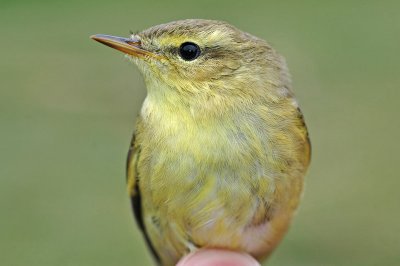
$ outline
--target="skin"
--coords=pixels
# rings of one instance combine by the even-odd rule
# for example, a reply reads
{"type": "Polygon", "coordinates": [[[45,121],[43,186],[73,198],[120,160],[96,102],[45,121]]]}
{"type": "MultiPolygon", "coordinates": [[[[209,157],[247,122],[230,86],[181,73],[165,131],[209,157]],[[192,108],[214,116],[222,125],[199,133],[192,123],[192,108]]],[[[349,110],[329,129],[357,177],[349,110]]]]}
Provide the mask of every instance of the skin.
{"type": "Polygon", "coordinates": [[[259,260],[267,256],[281,240],[289,225],[301,197],[303,186],[303,177],[310,162],[310,146],[306,127],[298,105],[291,90],[290,79],[284,59],[263,40],[243,32],[224,22],[205,20],[184,20],[156,26],[125,39],[96,34],[92,38],[127,54],[142,72],[148,92],[136,125],[136,132],[129,152],[127,169],[128,187],[134,209],[134,213],[157,262],[161,265],[174,265],[185,255],[202,248],[215,248],[247,253],[259,260]],[[200,57],[186,62],[179,54],[179,48],[183,42],[195,42],[201,49],[200,57]]]}
{"type": "Polygon", "coordinates": [[[183,258],[178,262],[177,266],[260,266],[260,264],[252,257],[246,253],[242,253],[225,250],[209,249],[201,249],[188,255],[183,258]]]}

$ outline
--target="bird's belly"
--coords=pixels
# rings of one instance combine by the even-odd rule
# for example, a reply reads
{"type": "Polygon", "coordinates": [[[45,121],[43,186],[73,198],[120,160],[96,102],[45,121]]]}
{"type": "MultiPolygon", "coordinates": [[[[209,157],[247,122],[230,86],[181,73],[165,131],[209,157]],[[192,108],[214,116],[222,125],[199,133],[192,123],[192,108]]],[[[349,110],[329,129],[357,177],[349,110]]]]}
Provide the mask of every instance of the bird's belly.
{"type": "MultiPolygon", "coordinates": [[[[275,246],[276,234],[271,234],[271,229],[274,225],[275,213],[275,199],[277,195],[276,186],[278,181],[265,175],[261,167],[261,161],[245,162],[232,158],[216,164],[196,164],[196,157],[186,156],[174,161],[165,157],[163,165],[153,165],[152,175],[141,178],[143,193],[144,215],[146,226],[153,243],[165,259],[179,258],[193,249],[204,247],[213,247],[245,251],[257,257],[264,255],[275,246]]],[[[288,219],[284,219],[282,224],[286,224],[288,219]]],[[[163,161],[159,158],[158,162],[163,161]]]]}
{"type": "Polygon", "coordinates": [[[151,138],[141,140],[142,145],[138,171],[140,175],[139,186],[142,198],[144,222],[150,239],[162,260],[174,266],[179,258],[196,248],[213,247],[243,251],[258,257],[268,254],[278,243],[285,231],[300,198],[302,184],[301,171],[292,171],[300,166],[288,160],[287,151],[298,145],[295,141],[275,139],[270,141],[265,125],[261,124],[237,128],[230,126],[195,128],[195,130],[175,130],[170,120],[168,124],[156,124],[164,130],[149,129],[151,138]]]}

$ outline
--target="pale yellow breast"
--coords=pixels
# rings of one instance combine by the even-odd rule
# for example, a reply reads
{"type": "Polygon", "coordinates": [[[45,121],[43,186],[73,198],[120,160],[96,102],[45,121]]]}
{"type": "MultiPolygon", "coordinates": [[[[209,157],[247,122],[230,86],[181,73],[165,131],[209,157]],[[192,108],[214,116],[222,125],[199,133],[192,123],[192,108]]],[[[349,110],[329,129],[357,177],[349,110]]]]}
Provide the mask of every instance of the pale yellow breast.
{"type": "MultiPolygon", "coordinates": [[[[299,158],[306,156],[306,138],[300,122],[293,117],[281,124],[276,122],[278,114],[268,114],[269,110],[264,106],[254,106],[257,110],[246,110],[230,114],[222,119],[207,118],[199,119],[191,112],[182,112],[145,102],[136,140],[141,143],[141,153],[138,165],[140,180],[139,184],[143,200],[145,222],[155,246],[167,258],[171,256],[180,256],[197,245],[241,249],[257,256],[267,253],[279,240],[286,229],[293,211],[298,203],[302,186],[302,176],[305,170],[304,159],[299,158]],[[250,241],[253,237],[261,236],[258,241],[250,241]]],[[[289,115],[297,115],[294,110],[289,115]]]]}

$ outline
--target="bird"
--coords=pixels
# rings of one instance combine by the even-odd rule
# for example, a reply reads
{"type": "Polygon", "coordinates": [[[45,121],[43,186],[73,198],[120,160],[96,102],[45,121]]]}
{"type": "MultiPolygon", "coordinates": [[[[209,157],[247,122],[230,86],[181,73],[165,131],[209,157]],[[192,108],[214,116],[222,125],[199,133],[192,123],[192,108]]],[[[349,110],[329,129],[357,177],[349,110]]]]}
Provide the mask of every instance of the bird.
{"type": "Polygon", "coordinates": [[[201,248],[216,248],[248,253],[259,261],[267,258],[284,236],[296,211],[303,193],[304,179],[311,157],[310,140],[303,116],[291,87],[291,80],[285,60],[269,43],[222,21],[199,19],[184,19],[155,26],[125,38],[101,34],[91,35],[92,39],[122,52],[139,68],[148,92],[136,121],[136,129],[129,148],[127,163],[127,185],[134,215],[157,265],[174,265],[184,256],[201,248]]]}

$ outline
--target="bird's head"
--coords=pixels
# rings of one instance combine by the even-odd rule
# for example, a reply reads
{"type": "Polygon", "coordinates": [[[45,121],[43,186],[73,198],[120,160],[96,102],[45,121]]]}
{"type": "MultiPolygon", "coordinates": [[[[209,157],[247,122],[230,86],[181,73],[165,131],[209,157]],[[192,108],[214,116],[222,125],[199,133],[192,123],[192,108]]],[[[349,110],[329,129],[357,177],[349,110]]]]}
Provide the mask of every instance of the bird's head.
{"type": "Polygon", "coordinates": [[[145,80],[149,95],[158,94],[164,97],[173,94],[179,95],[179,99],[215,99],[219,102],[225,98],[232,99],[235,95],[242,99],[249,98],[256,98],[261,93],[258,88],[265,88],[270,84],[276,84],[286,79],[286,67],[280,56],[264,41],[240,30],[224,22],[209,20],[189,19],[156,26],[132,35],[128,38],[124,38],[99,34],[90,37],[95,40],[125,53],[140,68],[145,80]]]}

